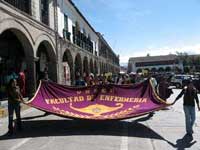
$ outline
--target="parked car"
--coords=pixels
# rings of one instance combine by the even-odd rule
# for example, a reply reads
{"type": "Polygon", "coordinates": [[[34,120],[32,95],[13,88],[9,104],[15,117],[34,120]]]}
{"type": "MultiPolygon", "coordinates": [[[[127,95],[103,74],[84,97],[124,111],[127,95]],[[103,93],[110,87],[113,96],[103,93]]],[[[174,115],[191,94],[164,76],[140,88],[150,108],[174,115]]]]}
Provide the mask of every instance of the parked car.
{"type": "Polygon", "coordinates": [[[175,86],[176,88],[180,88],[184,87],[187,83],[188,80],[192,79],[193,75],[188,75],[178,74],[180,75],[175,75],[171,77],[171,81],[170,81],[172,86],[175,86]]]}
{"type": "Polygon", "coordinates": [[[195,77],[193,78],[192,78],[194,86],[195,86],[199,93],[200,91],[200,78],[199,77],[195,77]]]}

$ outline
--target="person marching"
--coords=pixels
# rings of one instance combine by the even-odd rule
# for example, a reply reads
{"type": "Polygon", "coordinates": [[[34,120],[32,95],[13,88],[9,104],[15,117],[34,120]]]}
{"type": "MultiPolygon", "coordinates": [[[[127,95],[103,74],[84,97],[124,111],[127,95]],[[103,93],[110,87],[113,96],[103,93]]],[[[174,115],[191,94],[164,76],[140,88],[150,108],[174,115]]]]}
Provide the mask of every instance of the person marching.
{"type": "Polygon", "coordinates": [[[199,111],[200,111],[199,100],[197,95],[197,91],[193,84],[192,80],[191,80],[187,83],[189,84],[185,87],[183,89],[181,92],[176,98],[173,104],[184,95],[183,100],[183,106],[185,107],[183,107],[185,115],[185,119],[186,129],[187,135],[192,136],[193,132],[193,126],[196,118],[195,109],[195,101],[196,99],[197,106],[199,111]]]}
{"type": "Polygon", "coordinates": [[[13,134],[13,115],[14,111],[15,111],[17,122],[17,128],[18,130],[22,130],[21,120],[20,109],[20,102],[24,102],[24,101],[21,95],[19,87],[17,85],[17,81],[15,79],[11,79],[9,82],[7,89],[8,97],[8,122],[9,120],[8,129],[8,134],[11,135],[13,134]]]}

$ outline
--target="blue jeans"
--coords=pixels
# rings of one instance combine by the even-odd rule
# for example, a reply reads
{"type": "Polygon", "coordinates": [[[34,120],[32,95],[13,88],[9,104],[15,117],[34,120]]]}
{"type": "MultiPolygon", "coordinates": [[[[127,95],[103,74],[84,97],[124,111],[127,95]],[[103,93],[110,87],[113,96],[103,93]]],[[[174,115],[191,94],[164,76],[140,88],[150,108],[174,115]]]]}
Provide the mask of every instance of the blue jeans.
{"type": "Polygon", "coordinates": [[[193,106],[184,106],[185,118],[186,128],[186,132],[190,134],[194,133],[193,132],[193,127],[196,117],[195,111],[195,107],[193,106]]]}

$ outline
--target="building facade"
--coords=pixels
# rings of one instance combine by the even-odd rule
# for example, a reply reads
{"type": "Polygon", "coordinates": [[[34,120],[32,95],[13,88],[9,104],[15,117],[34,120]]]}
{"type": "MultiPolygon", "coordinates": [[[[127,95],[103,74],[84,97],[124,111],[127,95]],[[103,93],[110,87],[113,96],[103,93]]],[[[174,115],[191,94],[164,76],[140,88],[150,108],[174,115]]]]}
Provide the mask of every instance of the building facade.
{"type": "MultiPolygon", "coordinates": [[[[41,74],[46,70],[48,70],[48,75],[50,80],[63,84],[72,84],[75,79],[76,74],[92,73],[97,74],[103,72],[101,66],[102,63],[107,64],[106,60],[113,60],[116,55],[109,55],[105,59],[103,56],[99,56],[99,42],[100,40],[99,35],[88,22],[71,0],[37,0],[39,1],[31,0],[0,0],[0,66],[1,86],[7,84],[7,80],[12,73],[13,72],[18,72],[21,70],[26,70],[26,89],[29,94],[34,92],[37,86],[38,81],[41,77],[41,74]]],[[[120,66],[111,61],[107,66],[107,72],[115,70],[116,72],[120,66]]]]}
{"type": "Polygon", "coordinates": [[[165,55],[161,56],[153,56],[139,57],[135,57],[129,58],[128,67],[128,72],[141,72],[145,70],[151,72],[171,72],[178,69],[183,70],[183,65],[181,61],[179,61],[179,59],[177,55],[165,55]]]}
{"type": "Polygon", "coordinates": [[[103,74],[107,72],[111,72],[115,74],[119,73],[120,71],[119,59],[119,55],[116,55],[113,51],[112,49],[101,34],[99,33],[97,33],[99,38],[99,43],[98,41],[99,47],[99,52],[98,56],[99,56],[100,69],[99,69],[101,74],[103,74]]]}

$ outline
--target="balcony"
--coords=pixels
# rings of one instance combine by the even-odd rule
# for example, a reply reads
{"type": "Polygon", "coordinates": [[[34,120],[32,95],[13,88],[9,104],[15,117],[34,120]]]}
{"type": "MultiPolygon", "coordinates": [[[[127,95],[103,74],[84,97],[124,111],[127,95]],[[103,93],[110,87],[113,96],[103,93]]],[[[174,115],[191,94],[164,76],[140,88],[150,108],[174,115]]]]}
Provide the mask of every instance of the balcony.
{"type": "Polygon", "coordinates": [[[89,39],[91,38],[86,37],[84,34],[79,31],[76,31],[75,27],[73,27],[73,43],[77,45],[87,51],[91,53],[93,53],[93,44],[91,40],[89,39]]]}
{"type": "Polygon", "coordinates": [[[20,10],[30,15],[31,15],[31,0],[3,0],[6,2],[20,10]]]}
{"type": "Polygon", "coordinates": [[[63,36],[64,38],[69,40],[70,42],[71,33],[69,32],[67,31],[69,30],[63,29],[63,36]]]}

